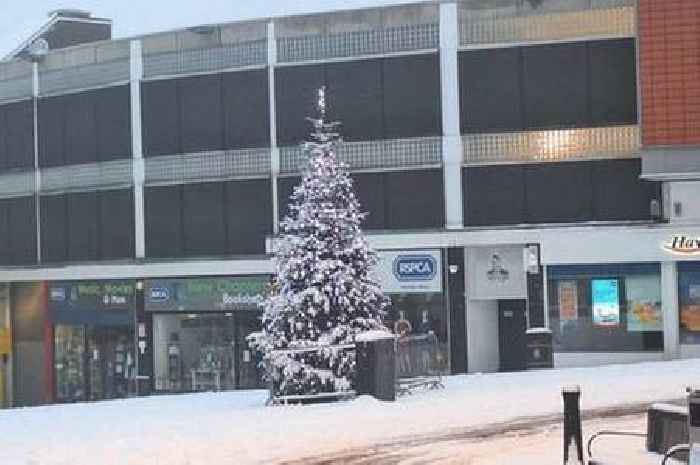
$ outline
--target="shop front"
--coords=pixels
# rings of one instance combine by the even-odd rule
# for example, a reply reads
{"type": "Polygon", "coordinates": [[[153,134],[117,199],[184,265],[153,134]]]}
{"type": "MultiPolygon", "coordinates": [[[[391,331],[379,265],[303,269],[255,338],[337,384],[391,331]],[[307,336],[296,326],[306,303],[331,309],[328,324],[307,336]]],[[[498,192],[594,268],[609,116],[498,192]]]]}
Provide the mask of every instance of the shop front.
{"type": "Polygon", "coordinates": [[[56,402],[72,402],[121,398],[127,397],[135,394],[136,363],[134,341],[135,288],[133,281],[84,281],[80,282],[48,282],[48,313],[52,325],[53,339],[52,343],[54,398],[56,402]]]}
{"type": "Polygon", "coordinates": [[[249,334],[260,329],[260,305],[270,280],[267,276],[242,277],[154,279],[145,281],[145,312],[152,315],[153,335],[153,371],[154,387],[157,392],[188,392],[214,390],[251,389],[263,386],[255,352],[248,345],[246,339],[249,334]]]}
{"type": "Polygon", "coordinates": [[[11,403],[11,362],[12,346],[10,324],[10,310],[9,285],[5,284],[0,284],[0,409],[10,407],[11,403]]]}
{"type": "Polygon", "coordinates": [[[399,369],[407,376],[414,374],[437,373],[446,374],[450,372],[449,323],[447,303],[443,282],[443,262],[442,251],[437,249],[425,250],[379,251],[380,259],[377,270],[377,278],[382,286],[384,293],[392,300],[385,319],[386,326],[398,335],[399,369]]]}
{"type": "Polygon", "coordinates": [[[700,356],[700,261],[678,262],[677,276],[678,274],[678,297],[679,319],[679,341],[683,353],[692,356],[700,356]]]}

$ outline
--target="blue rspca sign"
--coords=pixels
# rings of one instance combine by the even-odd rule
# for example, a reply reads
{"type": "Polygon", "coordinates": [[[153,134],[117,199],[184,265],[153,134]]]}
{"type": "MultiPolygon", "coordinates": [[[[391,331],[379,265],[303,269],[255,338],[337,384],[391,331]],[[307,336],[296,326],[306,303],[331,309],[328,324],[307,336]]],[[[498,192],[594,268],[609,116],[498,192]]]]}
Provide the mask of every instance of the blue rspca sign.
{"type": "Polygon", "coordinates": [[[413,255],[398,255],[393,262],[393,272],[396,279],[400,281],[430,281],[435,277],[437,270],[437,263],[433,256],[425,254],[417,254],[413,255]]]}

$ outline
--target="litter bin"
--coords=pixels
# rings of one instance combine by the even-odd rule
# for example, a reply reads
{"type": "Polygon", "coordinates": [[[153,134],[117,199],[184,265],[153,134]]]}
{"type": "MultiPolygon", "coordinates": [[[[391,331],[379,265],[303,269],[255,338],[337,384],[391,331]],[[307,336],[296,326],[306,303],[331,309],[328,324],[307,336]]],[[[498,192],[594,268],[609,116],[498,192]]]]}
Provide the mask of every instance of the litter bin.
{"type": "Polygon", "coordinates": [[[368,394],[380,400],[387,401],[394,401],[396,397],[395,378],[395,338],[392,333],[381,331],[369,331],[356,336],[356,390],[359,395],[368,394]]]}
{"type": "Polygon", "coordinates": [[[552,331],[547,328],[531,328],[526,331],[527,349],[527,369],[544,369],[553,368],[552,331]]]}

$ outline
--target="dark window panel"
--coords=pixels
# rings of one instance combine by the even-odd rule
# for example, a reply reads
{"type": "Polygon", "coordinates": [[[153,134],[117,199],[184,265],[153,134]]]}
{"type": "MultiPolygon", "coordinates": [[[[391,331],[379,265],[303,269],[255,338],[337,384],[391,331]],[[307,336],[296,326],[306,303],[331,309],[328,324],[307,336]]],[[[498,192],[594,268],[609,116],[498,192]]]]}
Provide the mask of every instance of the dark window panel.
{"type": "Polygon", "coordinates": [[[527,222],[534,223],[588,221],[592,219],[592,192],[591,175],[592,165],[588,162],[566,162],[568,163],[529,165],[525,167],[526,199],[526,216],[527,222]]]}
{"type": "Polygon", "coordinates": [[[66,262],[68,259],[67,240],[68,242],[68,217],[66,197],[63,195],[41,196],[41,226],[42,234],[41,238],[42,262],[50,263],[53,262],[66,262]]]}
{"type": "Polygon", "coordinates": [[[226,224],[227,242],[227,250],[229,254],[265,254],[265,238],[272,234],[272,201],[270,180],[259,180],[233,181],[225,183],[225,199],[224,212],[226,224]],[[256,207],[251,209],[251,202],[255,202],[256,207]]]}
{"type": "Polygon", "coordinates": [[[519,48],[499,48],[459,52],[460,105],[462,133],[519,130],[523,129],[521,85],[521,53],[519,48]]]}
{"type": "Polygon", "coordinates": [[[0,265],[12,265],[12,257],[9,238],[10,238],[9,220],[8,215],[9,211],[8,205],[6,201],[0,201],[0,265]]]}
{"type": "Polygon", "coordinates": [[[289,214],[289,206],[291,202],[290,198],[293,193],[295,187],[299,185],[301,181],[301,177],[296,176],[292,177],[281,177],[277,179],[278,211],[278,215],[281,221],[289,214]]]}
{"type": "Polygon", "coordinates": [[[134,213],[133,190],[125,190],[100,191],[100,254],[102,259],[110,259],[129,258],[134,256],[134,227],[133,223],[134,213]]]}
{"type": "Polygon", "coordinates": [[[36,209],[35,201],[34,197],[22,197],[20,198],[8,199],[4,201],[8,212],[8,220],[10,259],[12,265],[22,265],[35,264],[37,260],[36,209]]]}
{"type": "Polygon", "coordinates": [[[523,47],[523,61],[525,125],[529,129],[581,126],[587,126],[591,122],[588,104],[587,73],[587,55],[585,43],[568,43],[564,44],[523,47]]]}
{"type": "Polygon", "coordinates": [[[361,211],[367,213],[363,225],[365,229],[372,230],[387,229],[388,226],[386,206],[386,173],[353,173],[352,177],[356,195],[357,195],[361,205],[361,211]]]}
{"type": "Polygon", "coordinates": [[[161,80],[141,83],[143,146],[144,156],[170,155],[180,153],[179,108],[178,103],[177,80],[161,80]]]}
{"type": "Polygon", "coordinates": [[[99,256],[98,250],[99,246],[98,227],[99,220],[98,197],[95,192],[86,192],[82,193],[73,193],[66,196],[67,200],[68,222],[68,259],[71,261],[82,261],[97,260],[99,256]]]}
{"type": "Polygon", "coordinates": [[[621,124],[637,124],[636,56],[634,38],[591,42],[588,45],[590,68],[592,125],[621,124]]]}
{"type": "Polygon", "coordinates": [[[382,108],[382,60],[367,60],[332,63],[326,64],[326,72],[328,87],[329,119],[341,122],[341,127],[340,131],[344,139],[349,141],[382,139],[384,134],[382,108]]]}
{"type": "Polygon", "coordinates": [[[224,146],[228,149],[234,149],[254,147],[270,147],[270,128],[268,74],[267,69],[227,73],[222,75],[223,83],[224,127],[224,146]]]}
{"type": "Polygon", "coordinates": [[[97,162],[97,150],[95,108],[95,93],[91,92],[66,95],[64,111],[65,125],[65,162],[67,165],[93,162],[97,162]]]}
{"type": "Polygon", "coordinates": [[[95,92],[96,106],[96,119],[98,160],[105,161],[131,157],[131,137],[130,90],[128,85],[101,89],[95,92]]]}
{"type": "Polygon", "coordinates": [[[223,148],[223,117],[221,76],[217,74],[178,79],[177,83],[180,100],[180,129],[182,140],[182,152],[187,153],[211,150],[219,150],[223,148]]]}
{"type": "Polygon", "coordinates": [[[223,219],[223,183],[200,183],[183,185],[183,216],[184,234],[185,256],[218,255],[225,254],[225,227],[223,219]]]}
{"type": "Polygon", "coordinates": [[[441,170],[420,170],[400,172],[390,172],[386,175],[388,205],[387,203],[388,228],[396,229],[441,228],[445,225],[443,193],[443,174],[441,170]]]}
{"type": "Polygon", "coordinates": [[[525,222],[525,186],[524,167],[520,165],[513,165],[509,166],[488,166],[467,168],[463,170],[464,213],[465,225],[472,226],[518,224],[525,222]]]}
{"type": "Polygon", "coordinates": [[[182,210],[182,198],[181,194],[182,186],[164,186],[160,187],[145,187],[145,223],[146,255],[151,258],[174,257],[180,257],[184,256],[183,239],[182,210]]]}
{"type": "Polygon", "coordinates": [[[64,114],[64,107],[68,96],[58,96],[56,97],[40,98],[38,101],[38,122],[39,156],[39,163],[41,167],[50,167],[66,165],[65,148],[65,138],[64,129],[65,125],[64,114]]]}
{"type": "Polygon", "coordinates": [[[422,136],[436,136],[441,134],[440,73],[439,60],[437,54],[428,54],[393,58],[383,59],[383,96],[385,139],[422,136]]]}
{"type": "Polygon", "coordinates": [[[311,131],[311,127],[306,118],[317,116],[316,102],[318,88],[325,84],[325,74],[323,65],[310,65],[308,66],[294,66],[277,68],[275,72],[275,90],[278,146],[295,145],[306,139],[311,131]]]}
{"type": "Polygon", "coordinates": [[[650,203],[652,199],[660,199],[660,183],[638,179],[641,173],[641,161],[637,159],[630,160],[608,160],[593,162],[593,193],[594,219],[603,221],[610,220],[650,220],[650,203]]]}
{"type": "Polygon", "coordinates": [[[33,104],[31,100],[10,104],[0,107],[0,125],[5,127],[0,128],[0,161],[3,165],[2,168],[11,169],[29,168],[34,166],[34,139],[33,104]]]}

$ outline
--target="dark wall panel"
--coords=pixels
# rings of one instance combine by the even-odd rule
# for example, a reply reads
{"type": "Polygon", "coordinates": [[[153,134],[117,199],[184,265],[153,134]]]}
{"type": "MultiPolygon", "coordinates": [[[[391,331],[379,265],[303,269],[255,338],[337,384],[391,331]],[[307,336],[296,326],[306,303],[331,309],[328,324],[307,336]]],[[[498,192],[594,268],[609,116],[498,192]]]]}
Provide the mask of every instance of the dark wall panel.
{"type": "Polygon", "coordinates": [[[10,254],[10,262],[14,265],[24,265],[36,263],[37,248],[36,221],[36,207],[34,197],[20,197],[22,198],[6,199],[1,202],[7,209],[8,231],[8,242],[10,254]]]}
{"type": "Polygon", "coordinates": [[[0,106],[0,169],[16,169],[34,167],[34,154],[33,105],[32,101],[24,101],[0,106]]]}
{"type": "Polygon", "coordinates": [[[415,170],[417,171],[392,172],[386,173],[387,195],[388,229],[440,228],[444,226],[443,175],[441,170],[415,170]]]}
{"type": "Polygon", "coordinates": [[[77,164],[97,161],[97,147],[95,109],[95,99],[91,93],[79,93],[65,96],[64,116],[65,120],[65,160],[66,164],[77,164]]]}
{"type": "Polygon", "coordinates": [[[100,255],[101,259],[111,259],[128,258],[134,256],[134,211],[133,192],[129,189],[100,192],[99,199],[100,203],[99,207],[100,255]]]}
{"type": "Polygon", "coordinates": [[[586,126],[589,121],[587,78],[587,55],[585,43],[563,44],[526,47],[522,48],[523,58],[524,104],[526,126],[530,128],[543,128],[577,126],[586,126]]]}
{"type": "Polygon", "coordinates": [[[265,254],[265,238],[272,234],[272,213],[271,180],[247,180],[245,181],[232,181],[225,183],[224,188],[225,197],[224,216],[226,224],[227,244],[227,254],[265,254]],[[251,208],[252,203],[257,207],[251,208]]]}
{"type": "Polygon", "coordinates": [[[520,165],[513,165],[509,166],[488,166],[469,168],[464,169],[463,175],[464,209],[465,224],[471,226],[517,224],[525,222],[525,186],[524,167],[520,165]]]}
{"type": "Polygon", "coordinates": [[[342,123],[341,130],[344,139],[349,141],[381,139],[384,133],[383,126],[382,91],[382,60],[370,60],[354,61],[326,64],[326,71],[330,111],[329,118],[342,123]]]}
{"type": "Polygon", "coordinates": [[[86,192],[84,193],[76,193],[67,195],[68,227],[69,232],[68,239],[68,260],[73,261],[90,261],[99,259],[99,232],[98,228],[99,222],[98,197],[94,192],[86,192]]]}
{"type": "Polygon", "coordinates": [[[131,146],[131,119],[130,90],[128,85],[124,85],[100,90],[94,93],[97,137],[97,160],[106,161],[131,157],[132,153],[131,146]]]}
{"type": "Polygon", "coordinates": [[[521,55],[519,47],[495,49],[464,51],[459,54],[460,104],[462,133],[519,130],[523,129],[523,115],[521,89],[521,55]]]}
{"type": "Polygon", "coordinates": [[[185,256],[219,255],[225,253],[225,225],[223,219],[223,183],[201,183],[183,185],[183,217],[185,256]]]}
{"type": "Polygon", "coordinates": [[[67,242],[69,233],[68,228],[68,216],[66,196],[63,195],[41,196],[41,226],[42,234],[41,241],[42,261],[47,263],[58,262],[64,262],[68,260],[67,242]]]}
{"type": "Polygon", "coordinates": [[[143,148],[144,156],[152,156],[180,153],[179,114],[177,80],[159,80],[141,83],[143,148]]]}
{"type": "Polygon", "coordinates": [[[593,125],[620,124],[637,124],[636,56],[634,39],[621,39],[592,42],[588,44],[591,86],[591,116],[593,125]]]}
{"type": "Polygon", "coordinates": [[[4,239],[0,239],[0,265],[11,265],[12,259],[10,244],[9,239],[10,234],[8,212],[8,206],[6,202],[0,202],[0,238],[6,238],[4,239]]]}
{"type": "Polygon", "coordinates": [[[187,153],[210,150],[219,150],[223,148],[223,112],[221,86],[221,74],[185,78],[177,80],[179,100],[181,143],[181,151],[187,153]]]}
{"type": "Polygon", "coordinates": [[[222,75],[223,82],[224,128],[224,146],[230,149],[256,147],[268,147],[270,143],[270,128],[268,78],[267,69],[250,71],[226,73],[222,75]]]}
{"type": "Polygon", "coordinates": [[[183,240],[182,209],[182,186],[164,186],[162,187],[147,187],[144,192],[145,202],[145,220],[146,254],[150,258],[169,257],[180,257],[184,255],[183,240]]]}
{"type": "Polygon", "coordinates": [[[581,162],[583,163],[572,163],[529,165],[525,167],[526,196],[527,200],[526,215],[527,221],[531,223],[564,222],[586,221],[592,218],[592,204],[591,163],[581,162]]]}
{"type": "Polygon", "coordinates": [[[288,145],[296,145],[307,138],[311,129],[306,117],[315,117],[317,113],[316,105],[318,88],[325,84],[325,73],[323,65],[312,65],[308,66],[298,66],[278,68],[275,73],[275,87],[277,130],[278,142],[279,146],[288,145]]]}
{"type": "Polygon", "coordinates": [[[593,200],[594,216],[596,220],[650,219],[650,205],[651,199],[661,199],[660,184],[639,179],[641,172],[641,160],[634,159],[632,160],[606,160],[593,163],[593,200]]]}
{"type": "Polygon", "coordinates": [[[436,54],[431,54],[383,59],[383,84],[384,88],[383,99],[385,123],[385,138],[394,138],[441,135],[440,72],[439,59],[436,54]]]}
{"type": "Polygon", "coordinates": [[[50,167],[63,165],[66,163],[65,156],[65,140],[64,131],[65,121],[63,116],[65,103],[68,96],[51,97],[39,99],[38,104],[38,116],[39,161],[40,167],[50,167]]]}
{"type": "Polygon", "coordinates": [[[355,192],[360,202],[362,211],[367,214],[363,224],[364,228],[369,230],[384,229],[387,227],[387,218],[388,214],[386,206],[387,201],[386,190],[386,173],[354,173],[352,176],[355,192]]]}

